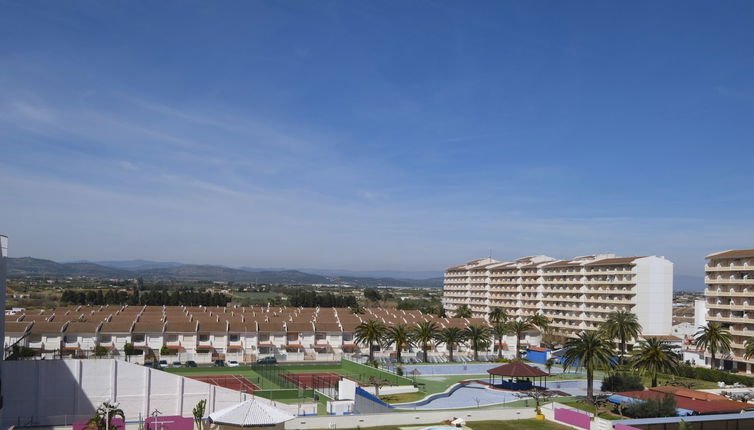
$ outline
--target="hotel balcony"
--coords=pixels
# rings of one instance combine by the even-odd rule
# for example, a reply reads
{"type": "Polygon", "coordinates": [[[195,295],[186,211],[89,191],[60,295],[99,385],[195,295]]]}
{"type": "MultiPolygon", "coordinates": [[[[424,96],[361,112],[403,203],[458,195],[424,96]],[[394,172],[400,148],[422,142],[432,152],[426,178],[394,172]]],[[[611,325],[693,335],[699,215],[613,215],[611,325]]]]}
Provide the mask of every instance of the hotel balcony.
{"type": "Polygon", "coordinates": [[[743,291],[733,290],[735,291],[727,290],[707,289],[704,291],[704,295],[710,297],[754,297],[754,291],[743,291]]]}
{"type": "Polygon", "coordinates": [[[741,284],[754,285],[754,277],[748,279],[736,278],[733,279],[729,278],[713,278],[705,277],[705,281],[708,285],[723,284],[741,284]]]}
{"type": "MultiPolygon", "coordinates": [[[[565,306],[545,303],[544,305],[543,303],[542,309],[547,310],[570,311],[576,311],[580,312],[582,311],[582,307],[578,306],[565,306]]],[[[547,314],[549,315],[552,313],[548,312],[547,314]]]]}
{"type": "Polygon", "coordinates": [[[705,265],[705,271],[723,272],[726,271],[754,271],[754,265],[750,264],[748,265],[744,264],[742,265],[705,265]]]}

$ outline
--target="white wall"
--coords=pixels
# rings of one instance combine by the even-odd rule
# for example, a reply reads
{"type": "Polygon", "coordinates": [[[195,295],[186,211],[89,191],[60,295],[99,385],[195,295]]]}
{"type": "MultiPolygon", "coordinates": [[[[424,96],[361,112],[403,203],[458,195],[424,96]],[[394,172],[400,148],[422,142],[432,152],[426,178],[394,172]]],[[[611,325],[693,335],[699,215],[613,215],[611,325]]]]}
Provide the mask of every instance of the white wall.
{"type": "Polygon", "coordinates": [[[670,335],[672,324],[673,263],[668,260],[652,256],[638,259],[635,266],[636,276],[636,313],[645,335],[670,335]]]}
{"type": "MultiPolygon", "coordinates": [[[[6,362],[2,370],[3,384],[6,388],[5,405],[2,425],[6,427],[20,423],[24,425],[64,425],[76,420],[89,419],[97,406],[107,400],[119,403],[128,420],[135,420],[146,416],[156,409],[166,415],[192,416],[192,409],[202,399],[207,400],[207,413],[233,405],[252,396],[172,374],[118,360],[24,360],[6,362]]],[[[295,414],[298,406],[278,404],[280,408],[295,414]]]]}
{"type": "Polygon", "coordinates": [[[705,326],[707,325],[706,317],[707,313],[706,300],[695,300],[695,321],[694,323],[696,327],[705,326]]]}

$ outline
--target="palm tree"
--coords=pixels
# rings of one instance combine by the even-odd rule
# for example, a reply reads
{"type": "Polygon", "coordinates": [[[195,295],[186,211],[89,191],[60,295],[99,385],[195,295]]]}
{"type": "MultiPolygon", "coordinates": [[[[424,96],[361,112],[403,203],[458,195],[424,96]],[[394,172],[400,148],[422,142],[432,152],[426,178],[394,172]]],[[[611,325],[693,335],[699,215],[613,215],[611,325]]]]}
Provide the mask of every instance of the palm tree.
{"type": "Polygon", "coordinates": [[[472,311],[469,307],[469,306],[464,304],[460,306],[455,310],[454,315],[455,318],[468,318],[472,316],[472,311]]]}
{"type": "Polygon", "coordinates": [[[474,354],[474,361],[478,361],[478,350],[481,348],[485,348],[489,345],[491,334],[489,327],[481,325],[469,325],[465,331],[465,335],[472,347],[474,354]]]}
{"type": "Polygon", "coordinates": [[[385,325],[381,322],[377,320],[371,320],[361,323],[355,328],[354,337],[357,343],[368,344],[369,350],[369,359],[370,363],[373,362],[374,344],[380,345],[383,342],[386,331],[385,325]]]}
{"type": "Polygon", "coordinates": [[[543,334],[548,330],[550,322],[549,318],[542,314],[536,314],[528,318],[528,322],[533,326],[537,327],[543,334]]]}
{"type": "Polygon", "coordinates": [[[463,330],[457,327],[446,327],[438,332],[435,338],[438,342],[438,345],[444,343],[449,351],[449,359],[452,363],[453,359],[453,351],[455,347],[462,343],[465,339],[465,334],[463,330]]]}
{"type": "Polygon", "coordinates": [[[749,337],[745,342],[745,349],[744,358],[749,359],[751,359],[754,355],[754,338],[749,337]]]}
{"type": "Polygon", "coordinates": [[[637,318],[636,314],[625,310],[621,310],[608,314],[607,319],[600,325],[600,329],[611,339],[618,339],[619,341],[621,356],[621,363],[623,363],[623,358],[626,353],[626,344],[628,340],[637,338],[642,331],[642,327],[637,318]]]}
{"type": "Polygon", "coordinates": [[[517,320],[510,322],[509,327],[510,331],[516,335],[516,359],[520,358],[520,348],[521,338],[524,332],[533,328],[532,324],[528,321],[524,320],[517,320]]]}
{"type": "Polygon", "coordinates": [[[398,324],[397,325],[388,327],[384,339],[386,347],[392,344],[395,344],[396,350],[396,356],[398,363],[401,363],[402,352],[403,346],[411,346],[412,342],[410,330],[406,324],[398,324]]]}
{"type": "Polygon", "coordinates": [[[671,373],[675,374],[680,363],[680,357],[673,351],[673,347],[669,342],[661,340],[657,338],[650,338],[645,340],[640,341],[638,347],[633,350],[631,362],[632,366],[642,374],[649,373],[652,378],[651,387],[657,387],[657,373],[671,373]]]}
{"type": "Polygon", "coordinates": [[[568,341],[565,346],[565,351],[563,355],[563,365],[564,369],[573,366],[579,366],[585,368],[587,376],[587,401],[590,405],[594,403],[593,389],[594,371],[598,369],[610,369],[614,364],[612,361],[614,354],[612,342],[605,337],[603,333],[595,332],[581,332],[577,337],[568,341]]]}
{"type": "Polygon", "coordinates": [[[113,419],[116,417],[120,417],[125,423],[125,417],[122,409],[117,408],[117,405],[113,405],[106,401],[101,404],[97,409],[94,417],[87,421],[86,429],[91,429],[104,430],[107,428],[113,428],[113,419]]]}
{"type": "Polygon", "coordinates": [[[548,373],[551,373],[551,370],[555,363],[554,359],[552,358],[550,358],[545,361],[544,366],[545,366],[548,373]]]}
{"type": "Polygon", "coordinates": [[[498,307],[495,307],[489,314],[489,321],[493,323],[499,323],[507,320],[508,318],[507,312],[502,308],[498,307]]]}
{"type": "Polygon", "coordinates": [[[709,352],[711,356],[711,367],[715,369],[715,358],[717,353],[727,354],[731,350],[731,335],[728,329],[715,322],[710,322],[705,326],[700,326],[698,331],[695,334],[695,345],[709,352]]]}
{"type": "Polygon", "coordinates": [[[422,349],[423,355],[423,361],[427,363],[427,355],[428,345],[434,340],[439,329],[438,324],[432,321],[426,321],[418,324],[414,329],[412,333],[412,336],[415,342],[419,343],[422,349]]]}
{"type": "Polygon", "coordinates": [[[498,358],[502,358],[502,343],[503,337],[507,335],[510,331],[510,322],[498,322],[493,325],[492,330],[492,334],[497,341],[498,351],[498,358]]]}

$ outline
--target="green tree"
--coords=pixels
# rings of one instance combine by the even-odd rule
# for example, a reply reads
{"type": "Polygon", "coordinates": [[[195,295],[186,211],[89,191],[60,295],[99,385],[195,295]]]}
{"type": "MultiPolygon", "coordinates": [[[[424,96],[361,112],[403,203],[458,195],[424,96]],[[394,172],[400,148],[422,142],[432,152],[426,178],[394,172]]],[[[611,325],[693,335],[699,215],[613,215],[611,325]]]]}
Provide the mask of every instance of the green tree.
{"type": "Polygon", "coordinates": [[[551,373],[551,370],[555,363],[553,359],[551,358],[550,358],[545,361],[544,366],[545,366],[548,373],[551,373]]]}
{"type": "Polygon", "coordinates": [[[548,317],[542,314],[536,314],[528,318],[528,322],[533,326],[538,328],[541,332],[543,334],[549,330],[550,321],[548,317]]]}
{"type": "Polygon", "coordinates": [[[463,330],[457,327],[446,327],[438,332],[435,338],[439,344],[445,344],[449,352],[449,359],[452,363],[453,359],[453,351],[459,344],[463,343],[466,338],[465,334],[463,330]]]}
{"type": "Polygon", "coordinates": [[[103,357],[108,354],[108,350],[104,346],[98,345],[96,346],[95,346],[93,351],[96,358],[97,357],[103,357]]]}
{"type": "Polygon", "coordinates": [[[398,363],[402,363],[402,349],[405,347],[409,347],[412,345],[413,341],[410,330],[406,324],[398,324],[397,325],[388,327],[386,332],[384,341],[386,346],[393,344],[395,344],[396,350],[396,356],[398,363]]]}
{"type": "Polygon", "coordinates": [[[628,340],[635,339],[640,335],[642,328],[637,318],[636,314],[628,311],[620,310],[609,314],[604,322],[600,324],[599,328],[609,339],[618,339],[620,348],[621,357],[620,358],[622,364],[626,353],[626,344],[628,340]]]}
{"type": "Polygon", "coordinates": [[[420,323],[414,328],[412,333],[414,341],[419,344],[422,349],[423,355],[423,361],[427,362],[428,349],[432,342],[435,338],[439,328],[438,324],[433,321],[425,321],[420,323]]]}
{"type": "Polygon", "coordinates": [[[472,311],[469,306],[464,304],[460,306],[455,310],[454,315],[455,318],[470,318],[472,315],[472,311]]]}
{"type": "Polygon", "coordinates": [[[202,419],[205,413],[206,404],[206,400],[200,400],[197,404],[193,409],[193,414],[194,422],[196,426],[197,430],[201,430],[202,419]]]}
{"type": "Polygon", "coordinates": [[[116,417],[120,417],[125,424],[125,419],[124,412],[115,405],[108,402],[103,402],[97,409],[94,417],[88,420],[86,427],[88,429],[104,430],[107,428],[113,429],[113,419],[116,417]]]}
{"type": "Polygon", "coordinates": [[[507,312],[503,308],[499,307],[495,307],[489,314],[489,321],[494,324],[506,321],[508,318],[507,312]]]}
{"type": "Polygon", "coordinates": [[[478,361],[478,353],[479,349],[486,348],[489,346],[491,336],[491,332],[489,327],[481,325],[469,325],[465,331],[465,335],[474,353],[474,361],[478,361]]]}
{"type": "Polygon", "coordinates": [[[381,345],[384,339],[386,332],[386,327],[382,322],[375,320],[370,320],[361,323],[357,326],[354,332],[354,338],[358,344],[359,343],[368,345],[369,351],[369,361],[373,362],[374,344],[381,345]]]}
{"type": "Polygon", "coordinates": [[[366,288],[364,291],[364,297],[368,300],[372,302],[376,302],[381,300],[382,296],[378,290],[374,288],[366,288]]]}
{"type": "Polygon", "coordinates": [[[126,356],[126,360],[130,362],[130,356],[134,355],[135,351],[135,348],[133,343],[126,343],[123,348],[124,353],[126,356]]]}
{"type": "Polygon", "coordinates": [[[651,375],[651,387],[657,387],[657,373],[668,373],[675,374],[681,362],[680,357],[673,351],[673,347],[669,342],[661,340],[657,338],[650,338],[645,340],[640,341],[638,347],[632,351],[631,366],[642,374],[647,374],[651,375]]]}
{"type": "Polygon", "coordinates": [[[517,359],[520,358],[520,348],[521,340],[523,333],[533,328],[532,324],[526,320],[516,320],[509,323],[509,327],[510,331],[514,333],[516,337],[516,347],[515,356],[517,359]]]}
{"type": "Polygon", "coordinates": [[[711,359],[710,364],[713,369],[718,368],[715,365],[715,358],[718,353],[725,354],[730,352],[732,338],[728,329],[715,322],[710,322],[705,326],[700,326],[698,331],[695,334],[695,343],[697,347],[701,348],[710,353],[711,359]]]}
{"type": "Polygon", "coordinates": [[[160,354],[161,356],[165,356],[170,355],[171,352],[169,348],[165,345],[163,345],[160,349],[160,354]]]}
{"type": "Polygon", "coordinates": [[[510,331],[509,323],[505,321],[501,321],[494,324],[492,328],[492,334],[497,342],[498,354],[498,358],[502,358],[502,349],[503,339],[510,331]]]}
{"type": "Polygon", "coordinates": [[[568,341],[565,346],[565,351],[563,355],[563,365],[564,369],[576,366],[582,367],[586,370],[587,382],[587,401],[590,405],[594,403],[593,387],[594,375],[595,370],[602,369],[609,369],[613,367],[612,359],[614,355],[611,341],[606,338],[603,333],[597,332],[580,332],[577,337],[568,341]]]}

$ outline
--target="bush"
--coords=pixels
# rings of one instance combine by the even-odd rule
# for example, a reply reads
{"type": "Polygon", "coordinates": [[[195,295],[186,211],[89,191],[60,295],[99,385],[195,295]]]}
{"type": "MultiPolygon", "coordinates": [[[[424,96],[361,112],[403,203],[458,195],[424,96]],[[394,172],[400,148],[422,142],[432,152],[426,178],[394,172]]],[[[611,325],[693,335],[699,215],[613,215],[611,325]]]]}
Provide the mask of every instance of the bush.
{"type": "Polygon", "coordinates": [[[102,357],[106,355],[107,355],[108,351],[104,346],[98,345],[94,347],[94,355],[97,357],[102,357]]]}
{"type": "Polygon", "coordinates": [[[683,365],[678,367],[678,376],[712,382],[722,381],[726,384],[730,384],[739,383],[750,387],[754,387],[754,378],[743,375],[735,374],[719,370],[707,368],[690,366],[691,365],[683,365]]]}
{"type": "Polygon", "coordinates": [[[160,350],[160,355],[162,356],[171,355],[171,351],[167,346],[163,345],[160,350]]]}
{"type": "Polygon", "coordinates": [[[677,415],[676,404],[674,396],[668,395],[660,400],[656,400],[650,399],[646,401],[633,403],[624,409],[624,414],[631,417],[636,418],[672,417],[677,415]]]}
{"type": "Polygon", "coordinates": [[[641,377],[635,374],[619,373],[620,374],[610,375],[605,377],[602,382],[601,390],[611,392],[634,391],[641,391],[645,388],[642,383],[641,377]]]}
{"type": "Polygon", "coordinates": [[[506,358],[496,358],[494,361],[494,362],[499,363],[506,363],[510,362],[510,360],[506,358]]]}

